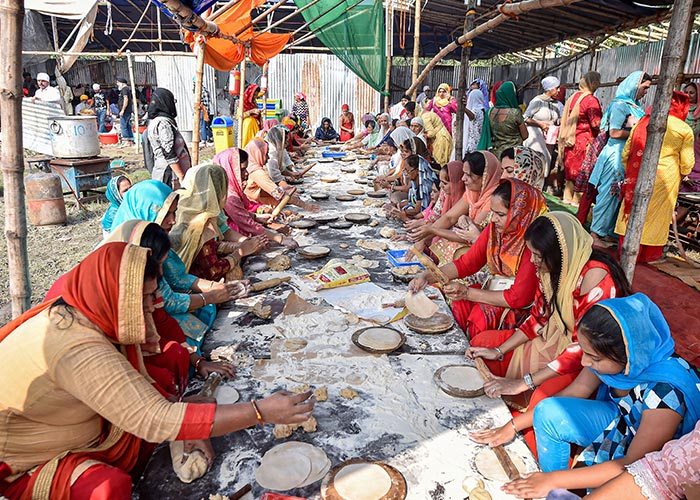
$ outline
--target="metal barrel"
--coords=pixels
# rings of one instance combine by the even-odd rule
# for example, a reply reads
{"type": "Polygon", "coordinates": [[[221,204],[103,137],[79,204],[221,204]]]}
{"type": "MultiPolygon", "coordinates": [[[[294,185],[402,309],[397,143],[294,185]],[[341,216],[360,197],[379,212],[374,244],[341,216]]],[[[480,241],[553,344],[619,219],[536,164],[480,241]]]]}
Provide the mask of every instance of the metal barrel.
{"type": "Polygon", "coordinates": [[[28,216],[30,223],[36,226],[65,224],[67,219],[65,203],[62,190],[60,177],[56,174],[43,172],[29,175],[25,177],[25,186],[28,209],[28,216]]]}

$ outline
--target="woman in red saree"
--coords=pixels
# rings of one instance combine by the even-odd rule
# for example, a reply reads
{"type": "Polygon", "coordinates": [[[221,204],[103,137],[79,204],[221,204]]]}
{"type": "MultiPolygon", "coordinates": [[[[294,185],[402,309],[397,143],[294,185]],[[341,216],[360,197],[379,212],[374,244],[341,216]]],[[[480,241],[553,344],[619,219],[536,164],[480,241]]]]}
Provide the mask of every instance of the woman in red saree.
{"type": "MultiPolygon", "coordinates": [[[[484,331],[502,328],[516,328],[527,316],[526,308],[532,303],[538,283],[535,268],[531,261],[531,255],[525,244],[523,235],[533,220],[546,211],[546,203],[542,193],[524,182],[514,179],[505,179],[495,190],[491,199],[492,220],[468,252],[455,261],[440,267],[449,278],[463,278],[478,272],[484,265],[488,266],[492,288],[468,287],[460,283],[451,283],[443,289],[452,302],[451,306],[456,321],[472,340],[484,331]],[[494,286],[499,281],[504,282],[502,286],[494,286]]],[[[435,279],[429,271],[411,281],[408,289],[417,292],[435,279]]]]}
{"type": "Polygon", "coordinates": [[[175,440],[202,439],[239,430],[262,422],[279,423],[303,422],[313,409],[314,400],[298,405],[309,398],[310,392],[297,396],[279,393],[256,402],[225,405],[168,401],[155,389],[145,370],[140,345],[146,341],[146,316],[152,313],[160,266],[147,249],[123,243],[109,243],[93,252],[67,276],[61,297],[35,307],[0,329],[0,381],[4,388],[0,396],[0,494],[11,500],[48,499],[127,500],[131,498],[131,474],[138,474],[157,442],[175,440]]]}

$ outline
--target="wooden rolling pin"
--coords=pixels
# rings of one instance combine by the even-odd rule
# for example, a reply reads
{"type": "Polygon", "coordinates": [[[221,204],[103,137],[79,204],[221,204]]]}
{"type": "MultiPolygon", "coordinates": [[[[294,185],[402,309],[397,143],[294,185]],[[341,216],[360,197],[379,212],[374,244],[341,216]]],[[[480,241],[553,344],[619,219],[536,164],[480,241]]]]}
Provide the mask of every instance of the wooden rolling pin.
{"type": "Polygon", "coordinates": [[[211,372],[208,376],[198,394],[202,396],[212,397],[216,389],[222,380],[222,376],[216,372],[211,372]]]}
{"type": "Polygon", "coordinates": [[[450,280],[438,267],[433,261],[421,252],[417,251],[412,245],[409,250],[427,270],[431,272],[439,284],[446,285],[450,280]]]}
{"type": "Polygon", "coordinates": [[[311,170],[317,163],[318,162],[314,162],[309,165],[303,170],[301,172],[299,177],[302,178],[303,178],[305,174],[311,170]]]}
{"type": "Polygon", "coordinates": [[[282,278],[275,278],[258,282],[250,285],[249,290],[252,292],[256,292],[272,288],[286,282],[290,281],[292,277],[284,277],[282,278]]]}
{"type": "Polygon", "coordinates": [[[290,200],[292,196],[296,193],[296,188],[292,187],[290,192],[286,193],[280,201],[275,207],[272,211],[270,221],[274,221],[284,208],[290,200]]]}

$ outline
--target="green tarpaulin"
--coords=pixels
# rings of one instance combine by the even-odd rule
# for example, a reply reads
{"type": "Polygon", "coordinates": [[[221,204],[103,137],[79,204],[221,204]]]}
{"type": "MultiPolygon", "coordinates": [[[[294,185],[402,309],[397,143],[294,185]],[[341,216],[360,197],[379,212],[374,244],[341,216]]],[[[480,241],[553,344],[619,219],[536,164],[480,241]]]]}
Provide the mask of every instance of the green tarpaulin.
{"type": "MultiPolygon", "coordinates": [[[[373,88],[380,92],[384,91],[386,76],[386,43],[383,6],[381,0],[346,0],[339,4],[337,0],[321,0],[301,13],[307,22],[312,21],[308,27],[326,47],[341,60],[350,69],[373,88]]],[[[299,9],[313,0],[294,0],[299,9]]]]}

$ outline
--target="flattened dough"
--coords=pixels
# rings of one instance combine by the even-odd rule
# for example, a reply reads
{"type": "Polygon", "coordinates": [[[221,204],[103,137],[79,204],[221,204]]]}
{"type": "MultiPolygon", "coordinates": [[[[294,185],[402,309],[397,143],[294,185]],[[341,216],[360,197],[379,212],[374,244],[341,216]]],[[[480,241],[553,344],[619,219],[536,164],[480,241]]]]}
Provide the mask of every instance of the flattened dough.
{"type": "Polygon", "coordinates": [[[327,472],[330,466],[330,461],[324,451],[317,447],[307,443],[296,441],[290,441],[276,446],[267,452],[263,457],[263,465],[269,456],[280,454],[302,454],[309,458],[311,465],[311,470],[309,475],[303,483],[297,486],[300,487],[308,485],[321,479],[327,472]]]}
{"type": "Polygon", "coordinates": [[[239,392],[235,388],[228,386],[220,386],[216,389],[215,396],[217,404],[232,404],[237,402],[240,398],[239,392]]]}
{"type": "Polygon", "coordinates": [[[289,269],[291,266],[291,260],[289,256],[285,255],[279,255],[267,261],[267,266],[269,270],[274,271],[281,271],[289,269]]]}
{"type": "Polygon", "coordinates": [[[296,487],[301,484],[308,478],[311,471],[311,462],[307,455],[297,454],[280,453],[265,458],[260,467],[256,470],[255,475],[256,480],[261,487],[277,491],[286,491],[296,487]]]}
{"type": "Polygon", "coordinates": [[[453,366],[444,370],[440,378],[449,385],[458,389],[469,390],[477,390],[483,387],[484,382],[477,369],[470,366],[453,366]]]}
{"type": "MultiPolygon", "coordinates": [[[[501,465],[494,451],[490,448],[485,448],[476,456],[475,463],[478,472],[487,479],[498,482],[507,482],[509,479],[505,471],[501,465]]],[[[521,475],[527,471],[524,463],[520,457],[516,456],[510,455],[514,465],[521,475]]]]}
{"type": "Polygon", "coordinates": [[[377,464],[363,463],[358,464],[351,464],[344,467],[335,475],[334,485],[337,492],[344,500],[378,500],[388,493],[392,484],[391,478],[384,468],[377,464]]]}
{"type": "Polygon", "coordinates": [[[423,318],[428,318],[437,312],[439,308],[437,304],[428,298],[423,291],[413,294],[410,290],[405,297],[405,303],[408,310],[416,316],[423,318]]]}
{"type": "Polygon", "coordinates": [[[399,332],[393,330],[381,328],[369,328],[360,334],[357,340],[361,344],[372,349],[382,350],[394,348],[400,344],[401,338],[399,332]]]}

